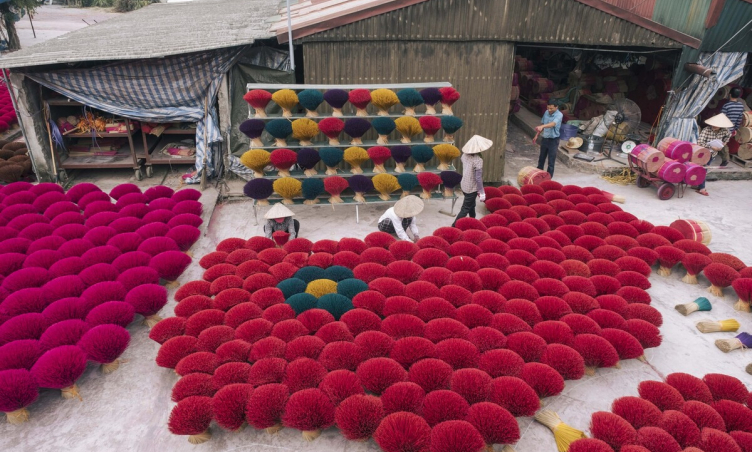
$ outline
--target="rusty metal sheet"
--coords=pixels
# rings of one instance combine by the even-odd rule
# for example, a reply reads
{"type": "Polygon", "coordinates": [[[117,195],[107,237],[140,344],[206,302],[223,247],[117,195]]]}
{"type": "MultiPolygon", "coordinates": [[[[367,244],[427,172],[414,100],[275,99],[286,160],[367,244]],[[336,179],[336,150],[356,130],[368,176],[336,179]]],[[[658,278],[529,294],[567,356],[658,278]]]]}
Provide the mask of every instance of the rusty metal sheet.
{"type": "Polygon", "coordinates": [[[494,147],[484,157],[484,178],[488,181],[498,182],[504,178],[504,154],[507,130],[508,97],[511,87],[514,59],[514,44],[502,42],[438,42],[424,41],[407,43],[398,41],[375,41],[371,42],[327,42],[307,43],[303,46],[305,82],[309,84],[358,84],[435,82],[448,81],[460,92],[462,97],[452,109],[466,123],[455,136],[459,147],[474,134],[479,134],[494,141],[494,147]]]}

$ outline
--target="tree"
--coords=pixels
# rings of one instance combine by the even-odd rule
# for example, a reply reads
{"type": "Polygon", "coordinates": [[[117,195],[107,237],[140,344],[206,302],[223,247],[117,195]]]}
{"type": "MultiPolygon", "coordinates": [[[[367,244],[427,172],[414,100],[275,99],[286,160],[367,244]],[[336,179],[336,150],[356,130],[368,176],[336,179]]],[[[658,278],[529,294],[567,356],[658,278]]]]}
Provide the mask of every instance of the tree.
{"type": "Polygon", "coordinates": [[[15,23],[19,21],[26,14],[33,14],[40,4],[38,0],[11,0],[0,5],[0,13],[2,16],[2,25],[6,34],[5,38],[8,44],[8,50],[12,51],[20,49],[20,41],[16,32],[15,23]]]}

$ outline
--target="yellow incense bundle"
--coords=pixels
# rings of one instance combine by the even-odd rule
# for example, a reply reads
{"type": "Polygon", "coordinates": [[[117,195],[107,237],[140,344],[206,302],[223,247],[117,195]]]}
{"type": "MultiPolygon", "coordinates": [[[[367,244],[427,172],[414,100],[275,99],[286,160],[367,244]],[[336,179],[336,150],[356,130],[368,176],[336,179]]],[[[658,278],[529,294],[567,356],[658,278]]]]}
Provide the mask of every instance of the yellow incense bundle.
{"type": "Polygon", "coordinates": [[[535,414],[534,419],[538,422],[549,428],[553,433],[557,446],[558,452],[567,452],[571,443],[579,439],[588,438],[584,433],[564,423],[556,413],[550,410],[542,410],[535,414]]]}
{"type": "Polygon", "coordinates": [[[734,319],[726,319],[728,320],[716,321],[710,321],[708,320],[699,322],[695,325],[699,331],[703,333],[726,332],[734,332],[738,330],[740,326],[739,322],[734,319]]]}
{"type": "Polygon", "coordinates": [[[283,116],[288,118],[292,116],[292,110],[298,102],[298,97],[294,90],[288,89],[282,89],[272,94],[272,100],[280,106],[283,110],[283,116]]]}

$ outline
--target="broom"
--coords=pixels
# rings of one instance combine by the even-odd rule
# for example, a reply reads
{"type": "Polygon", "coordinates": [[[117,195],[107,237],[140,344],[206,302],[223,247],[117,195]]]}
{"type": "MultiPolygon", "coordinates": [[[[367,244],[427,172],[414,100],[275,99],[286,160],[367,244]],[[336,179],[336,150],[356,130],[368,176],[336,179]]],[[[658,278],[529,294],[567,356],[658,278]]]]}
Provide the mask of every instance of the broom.
{"type": "Polygon", "coordinates": [[[752,299],[752,278],[738,278],[732,282],[732,286],[739,298],[734,307],[737,311],[750,312],[750,303],[752,299]]]}
{"type": "Polygon", "coordinates": [[[419,173],[425,170],[425,164],[433,158],[434,154],[432,148],[426,145],[417,145],[412,148],[411,153],[412,157],[416,162],[413,172],[419,173]]]}
{"type": "Polygon", "coordinates": [[[319,133],[319,128],[315,121],[307,118],[303,118],[293,121],[291,125],[293,137],[299,140],[301,146],[307,146],[312,144],[311,140],[319,133]]]}
{"type": "Polygon", "coordinates": [[[242,164],[254,171],[254,177],[258,178],[262,178],[265,176],[264,169],[270,162],[270,153],[262,149],[253,149],[246,152],[241,156],[240,160],[242,164]]]}
{"type": "Polygon", "coordinates": [[[298,100],[301,105],[306,111],[306,117],[318,117],[318,112],[316,111],[318,107],[324,100],[323,95],[320,91],[312,89],[306,89],[298,93],[298,100]]]}
{"type": "Polygon", "coordinates": [[[332,116],[337,117],[343,116],[342,110],[343,106],[347,103],[349,97],[347,92],[341,89],[330,89],[325,92],[323,96],[324,100],[333,108],[332,116]]]}
{"type": "Polygon", "coordinates": [[[288,118],[292,117],[292,110],[298,102],[298,97],[294,90],[288,89],[277,90],[273,95],[272,93],[271,99],[280,106],[283,110],[283,117],[288,118]]]}
{"type": "Polygon", "coordinates": [[[687,274],[682,279],[682,281],[688,284],[698,284],[697,276],[705,267],[711,263],[711,259],[701,253],[686,253],[681,262],[687,271],[687,274]]]}
{"type": "Polygon", "coordinates": [[[694,301],[689,303],[677,305],[676,304],[675,308],[678,312],[685,316],[697,311],[710,311],[712,308],[712,306],[708,299],[704,297],[699,297],[694,301]]]}
{"type": "Polygon", "coordinates": [[[739,322],[734,319],[726,319],[728,320],[716,321],[709,321],[709,320],[698,322],[696,326],[699,331],[703,333],[726,332],[736,332],[740,326],[739,322]]]}
{"type": "Polygon", "coordinates": [[[364,195],[367,191],[373,190],[374,186],[370,178],[362,175],[355,175],[350,178],[348,182],[351,189],[355,192],[354,201],[359,202],[365,203],[366,201],[364,195]]]}
{"type": "Polygon", "coordinates": [[[415,116],[415,107],[416,107],[424,103],[423,97],[421,95],[418,91],[412,88],[403,89],[398,92],[397,96],[400,102],[405,108],[404,114],[408,116],[415,116]]]}
{"type": "Polygon", "coordinates": [[[268,91],[262,90],[256,89],[258,90],[252,90],[244,95],[243,99],[253,107],[255,111],[254,118],[263,118],[267,117],[265,109],[269,102],[272,98],[272,96],[268,91]]]}
{"type": "Polygon", "coordinates": [[[366,89],[355,89],[350,91],[348,97],[351,104],[356,107],[356,116],[368,116],[367,109],[366,111],[367,106],[371,101],[371,93],[366,89]]]}
{"type": "Polygon", "coordinates": [[[738,335],[732,339],[720,339],[715,341],[715,346],[725,353],[735,350],[740,349],[744,349],[752,347],[752,335],[743,332],[738,335]]]}
{"type": "Polygon", "coordinates": [[[347,180],[339,176],[332,176],[324,179],[324,186],[325,190],[330,194],[329,203],[333,204],[340,203],[344,203],[340,196],[343,191],[349,186],[347,180]]]}
{"type": "Polygon", "coordinates": [[[454,116],[446,116],[441,118],[442,129],[444,130],[444,142],[454,142],[454,134],[462,127],[463,123],[461,119],[454,116]]]}
{"type": "Polygon", "coordinates": [[[344,161],[351,165],[351,173],[356,174],[362,174],[363,172],[361,165],[368,160],[369,156],[366,150],[360,147],[352,147],[345,149],[343,156],[344,161]]]}
{"type": "Polygon", "coordinates": [[[263,120],[257,119],[249,119],[240,124],[239,129],[246,136],[251,139],[250,145],[253,147],[263,147],[264,145],[260,137],[265,128],[265,124],[263,120]]]}
{"type": "Polygon", "coordinates": [[[327,167],[326,175],[336,175],[338,166],[343,159],[344,151],[338,148],[327,147],[320,150],[319,153],[321,159],[327,167]]]}
{"type": "Polygon", "coordinates": [[[388,135],[394,131],[396,127],[394,120],[390,118],[384,117],[374,118],[371,123],[372,126],[376,131],[378,135],[377,144],[384,145],[389,143],[388,135]]]}
{"type": "Polygon", "coordinates": [[[293,198],[300,195],[302,190],[302,183],[296,179],[289,177],[284,177],[274,181],[273,184],[274,191],[280,195],[283,199],[282,204],[294,204],[293,198]]]}
{"type": "Polygon", "coordinates": [[[440,160],[440,164],[438,165],[437,169],[444,171],[444,170],[448,170],[453,160],[460,156],[460,150],[456,147],[450,144],[440,144],[433,147],[433,151],[435,156],[440,160]]]}
{"type": "Polygon", "coordinates": [[[412,143],[412,137],[422,131],[419,122],[415,117],[403,116],[395,120],[396,129],[402,136],[401,142],[407,144],[412,143]]]}
{"type": "Polygon", "coordinates": [[[417,175],[418,182],[423,190],[420,197],[424,199],[431,199],[431,193],[437,186],[441,184],[442,180],[439,176],[433,173],[427,172],[423,172],[417,175]]]}
{"type": "Polygon", "coordinates": [[[292,132],[292,126],[290,121],[286,119],[275,119],[268,122],[266,126],[267,132],[275,138],[275,146],[280,147],[287,147],[286,139],[292,132]]]}
{"type": "Polygon", "coordinates": [[[310,177],[317,174],[317,170],[313,167],[321,160],[319,153],[315,149],[309,148],[303,148],[298,150],[297,155],[297,162],[300,167],[304,169],[304,176],[310,177]]]}
{"type": "Polygon", "coordinates": [[[564,423],[556,413],[550,410],[542,410],[535,414],[534,419],[551,430],[554,436],[557,446],[558,452],[567,452],[571,443],[577,440],[587,438],[584,432],[578,430],[564,423]]]}
{"type": "Polygon", "coordinates": [[[379,146],[369,148],[367,152],[369,157],[374,163],[374,173],[383,173],[387,172],[383,164],[391,157],[391,152],[388,147],[379,146]]]}
{"type": "Polygon", "coordinates": [[[324,190],[324,183],[322,179],[318,178],[311,178],[303,180],[302,185],[302,192],[305,199],[304,204],[309,205],[313,205],[319,203],[318,197],[324,190]]]}
{"type": "Polygon", "coordinates": [[[330,145],[340,145],[339,136],[344,128],[344,122],[337,118],[325,118],[319,122],[318,127],[323,134],[328,137],[330,145]]]}
{"type": "Polygon", "coordinates": [[[378,109],[378,116],[385,116],[389,115],[389,109],[400,101],[397,96],[392,90],[381,88],[383,89],[377,89],[371,92],[371,101],[378,109]]]}
{"type": "Polygon", "coordinates": [[[419,123],[425,135],[424,142],[431,143],[435,141],[434,136],[441,128],[441,121],[438,117],[432,116],[423,116],[419,118],[419,123]]]}
{"type": "Polygon", "coordinates": [[[411,192],[415,187],[419,185],[418,182],[417,176],[411,173],[402,173],[397,176],[397,180],[402,189],[402,194],[400,198],[403,198],[411,194],[411,192]]]}
{"type": "Polygon", "coordinates": [[[435,105],[440,102],[441,98],[441,93],[438,88],[427,88],[420,91],[420,93],[426,106],[426,114],[431,115],[436,115],[435,105]]]}
{"type": "Polygon", "coordinates": [[[385,201],[389,201],[391,198],[390,194],[395,191],[401,188],[397,178],[395,176],[388,174],[378,174],[371,179],[375,188],[380,194],[379,198],[385,201]]]}
{"type": "Polygon", "coordinates": [[[353,118],[346,121],[344,125],[344,132],[352,137],[350,144],[355,145],[359,145],[363,144],[362,139],[363,135],[370,129],[371,125],[369,121],[365,119],[359,118],[353,118]]]}
{"type": "Polygon", "coordinates": [[[460,97],[459,92],[455,89],[451,87],[446,87],[438,89],[441,95],[442,114],[447,115],[453,115],[452,106],[460,97]]]}
{"type": "Polygon", "coordinates": [[[391,148],[391,155],[395,162],[395,172],[399,173],[403,173],[405,170],[405,164],[411,156],[412,152],[409,146],[399,145],[391,148]]]}

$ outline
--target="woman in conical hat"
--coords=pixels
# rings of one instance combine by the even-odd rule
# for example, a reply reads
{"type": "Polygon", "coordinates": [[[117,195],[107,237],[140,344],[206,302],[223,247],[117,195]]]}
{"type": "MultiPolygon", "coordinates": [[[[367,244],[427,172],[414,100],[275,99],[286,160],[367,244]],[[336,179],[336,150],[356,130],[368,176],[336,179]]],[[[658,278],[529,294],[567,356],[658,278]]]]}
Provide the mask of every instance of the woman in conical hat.
{"type": "MultiPolygon", "coordinates": [[[[731,137],[731,133],[729,129],[733,127],[733,123],[728,118],[725,114],[721,113],[710,118],[705,121],[706,127],[699,133],[698,144],[711,150],[714,154],[717,153],[721,155],[721,161],[720,166],[724,167],[728,164],[729,152],[727,144],[731,137]]],[[[705,187],[705,180],[694,189],[703,196],[710,196],[705,187]]]]}
{"type": "Polygon", "coordinates": [[[483,161],[480,154],[488,149],[493,145],[492,141],[475,134],[462,148],[463,153],[461,159],[463,166],[463,174],[460,186],[464,196],[464,200],[461,209],[452,226],[456,223],[456,221],[467,216],[474,218],[476,217],[476,198],[480,198],[480,202],[485,202],[485,192],[483,187],[482,178],[483,161]]]}
{"type": "Polygon", "coordinates": [[[289,240],[295,239],[298,235],[300,225],[299,221],[293,219],[294,213],[281,203],[277,203],[263,216],[267,220],[263,227],[265,237],[272,239],[275,232],[285,232],[289,234],[289,240]]]}
{"type": "Polygon", "coordinates": [[[383,232],[397,235],[400,240],[411,240],[405,230],[409,228],[413,236],[412,241],[417,242],[419,239],[419,232],[415,218],[424,209],[424,202],[418,197],[414,195],[409,195],[399,200],[381,216],[378,222],[378,229],[383,232]]]}

